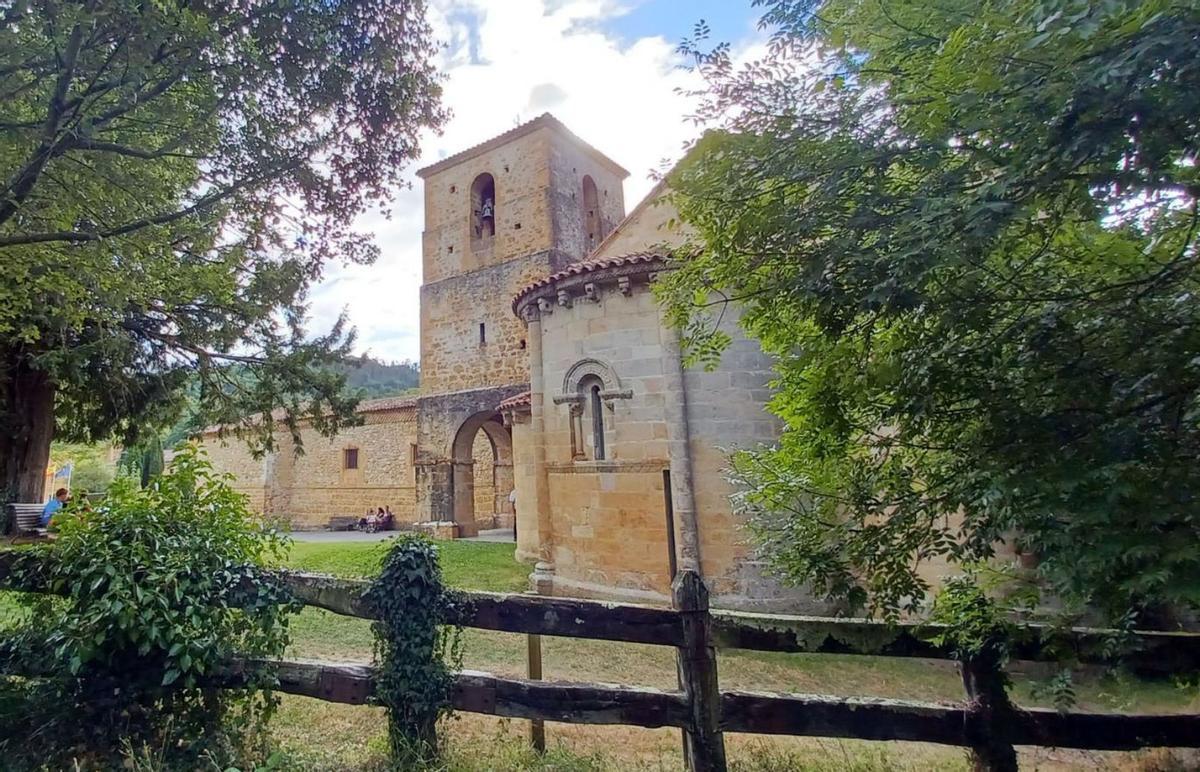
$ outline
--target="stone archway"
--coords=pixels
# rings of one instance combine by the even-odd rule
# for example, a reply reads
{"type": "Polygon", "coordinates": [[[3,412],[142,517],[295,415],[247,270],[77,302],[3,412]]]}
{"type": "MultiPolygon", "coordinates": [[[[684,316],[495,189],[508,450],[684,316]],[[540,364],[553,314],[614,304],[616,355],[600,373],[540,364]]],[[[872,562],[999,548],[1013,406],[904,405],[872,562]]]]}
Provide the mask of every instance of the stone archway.
{"type": "Polygon", "coordinates": [[[452,462],[451,487],[453,519],[459,527],[459,536],[472,536],[478,532],[480,516],[486,517],[507,511],[507,495],[513,486],[513,459],[511,434],[503,424],[498,413],[490,410],[471,415],[460,426],[452,442],[450,457],[452,462]],[[491,512],[476,512],[476,462],[477,438],[482,434],[490,448],[490,459],[479,459],[487,464],[481,472],[487,475],[486,487],[490,489],[491,512]]]}

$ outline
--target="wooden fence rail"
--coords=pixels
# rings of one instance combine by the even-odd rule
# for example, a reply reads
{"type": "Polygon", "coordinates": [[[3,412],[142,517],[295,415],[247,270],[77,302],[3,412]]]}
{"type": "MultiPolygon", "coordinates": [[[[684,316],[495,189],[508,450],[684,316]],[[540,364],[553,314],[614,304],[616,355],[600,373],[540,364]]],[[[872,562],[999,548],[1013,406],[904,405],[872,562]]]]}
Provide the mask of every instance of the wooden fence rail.
{"type": "MultiPolygon", "coordinates": [[[[998,675],[993,662],[964,662],[970,699],[955,706],[898,700],[719,691],[715,648],[739,648],[766,651],[860,654],[897,657],[952,658],[954,653],[934,642],[942,628],[924,623],[885,624],[870,620],[754,614],[708,610],[705,586],[693,572],[677,576],[674,609],[526,595],[470,592],[464,616],[454,621],[468,627],[509,632],[655,644],[675,647],[680,653],[680,691],[592,683],[570,683],[504,678],[468,670],[457,675],[452,704],[457,710],[533,720],[680,728],[684,731],[688,766],[696,770],[725,770],[723,731],[878,740],[910,740],[974,748],[979,765],[989,769],[1015,769],[1014,745],[1038,745],[1101,750],[1125,750],[1155,746],[1200,747],[1200,715],[1133,715],[1017,709],[1002,694],[978,692],[978,682],[998,675]]],[[[375,671],[365,664],[286,661],[275,663],[279,691],[354,705],[372,701],[375,671]]],[[[1012,646],[1016,659],[1055,661],[1067,652],[1083,663],[1110,662],[1117,632],[1078,627],[1067,631],[1027,624],[1019,628],[1012,646]]],[[[378,616],[362,596],[370,582],[294,572],[274,574],[301,603],[349,616],[375,620],[378,616]]],[[[1138,646],[1122,658],[1139,670],[1161,673],[1200,672],[1200,634],[1139,632],[1130,637],[1138,646]]],[[[29,554],[0,551],[0,589],[49,592],[29,554]]],[[[235,663],[214,679],[213,686],[237,686],[256,663],[235,663]]]]}
{"type": "MultiPolygon", "coordinates": [[[[720,693],[722,731],[883,741],[903,740],[969,747],[970,712],[965,707],[893,699],[733,691],[720,693]]],[[[590,724],[616,724],[652,728],[669,727],[692,728],[687,698],[680,692],[598,683],[545,682],[500,677],[476,671],[463,671],[457,676],[452,700],[455,710],[507,717],[590,724]]],[[[1099,750],[1128,750],[1151,746],[1200,747],[1200,718],[1189,715],[1150,715],[1090,713],[1031,709],[1018,711],[1020,718],[1005,739],[1015,745],[1034,745],[1099,750]]],[[[373,690],[375,668],[365,664],[291,660],[270,664],[277,670],[278,691],[346,704],[369,704],[373,690]]],[[[217,677],[211,684],[232,687],[244,684],[244,671],[261,663],[242,663],[217,677]]]]}

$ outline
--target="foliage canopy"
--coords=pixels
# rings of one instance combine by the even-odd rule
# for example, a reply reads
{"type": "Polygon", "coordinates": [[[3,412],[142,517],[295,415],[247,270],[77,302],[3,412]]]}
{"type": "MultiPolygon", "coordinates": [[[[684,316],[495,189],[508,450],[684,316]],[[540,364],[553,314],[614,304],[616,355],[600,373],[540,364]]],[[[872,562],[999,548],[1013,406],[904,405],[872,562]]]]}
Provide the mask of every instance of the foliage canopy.
{"type": "Polygon", "coordinates": [[[10,486],[27,498],[44,462],[52,422],[67,439],[97,440],[116,434],[131,444],[142,427],[170,423],[189,378],[199,380],[198,405],[209,423],[240,424],[263,446],[270,447],[272,422],[248,418],[280,409],[294,429],[293,416],[308,415],[321,430],[332,431],[352,416],[353,401],[344,394],[342,377],[329,368],[347,354],[352,339],[341,321],[323,335],[304,330],[307,290],[331,260],[370,262],[378,248],[354,226],[355,217],[387,199],[404,164],[417,156],[420,132],[438,128],[445,119],[423,0],[282,0],[278,2],[148,3],[131,0],[35,0],[7,4],[0,12],[0,405],[0,465],[10,486]]]}
{"type": "Polygon", "coordinates": [[[761,0],[773,39],[765,60],[735,67],[726,45],[707,51],[699,38],[684,45],[708,83],[698,118],[712,128],[670,178],[680,215],[695,235],[664,289],[676,322],[685,328],[695,359],[713,361],[726,341],[714,325],[729,300],[741,306],[743,326],[778,358],[778,395],[770,407],[787,425],[777,447],[741,454],[735,466],[747,488],[740,498],[775,565],[791,578],[889,613],[920,605],[928,589],[917,565],[940,557],[960,564],[987,558],[1006,540],[1039,557],[1039,577],[1062,599],[1101,608],[1112,619],[1200,602],[1200,404],[1200,305],[1197,301],[1197,149],[1200,145],[1200,4],[1162,0],[1024,0],[997,2],[890,0],[761,0]]]}

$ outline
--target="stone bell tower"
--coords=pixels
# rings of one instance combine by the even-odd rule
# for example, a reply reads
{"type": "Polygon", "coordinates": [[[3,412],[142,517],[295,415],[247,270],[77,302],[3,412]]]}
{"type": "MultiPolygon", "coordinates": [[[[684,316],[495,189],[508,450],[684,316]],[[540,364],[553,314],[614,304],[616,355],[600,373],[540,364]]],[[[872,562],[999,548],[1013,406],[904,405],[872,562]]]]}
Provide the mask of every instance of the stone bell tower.
{"type": "Polygon", "coordinates": [[[423,283],[420,294],[421,396],[418,403],[417,501],[419,513],[427,519],[459,521],[469,516],[467,500],[472,483],[471,442],[477,431],[485,432],[496,454],[495,490],[511,486],[511,441],[506,462],[495,407],[501,400],[528,389],[528,362],[524,326],[514,315],[510,303],[522,286],[584,259],[625,216],[622,183],[629,172],[576,136],[548,112],[485,142],[453,155],[417,172],[424,184],[423,283]],[[508,463],[507,483],[500,469],[508,463]]]}

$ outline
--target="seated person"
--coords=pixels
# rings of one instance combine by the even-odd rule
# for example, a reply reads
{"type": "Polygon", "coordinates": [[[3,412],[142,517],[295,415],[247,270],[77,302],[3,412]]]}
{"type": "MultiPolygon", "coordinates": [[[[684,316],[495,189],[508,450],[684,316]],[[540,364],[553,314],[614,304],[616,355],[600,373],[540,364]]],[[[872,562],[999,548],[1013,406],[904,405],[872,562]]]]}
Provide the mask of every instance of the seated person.
{"type": "Polygon", "coordinates": [[[69,491],[65,488],[59,488],[55,493],[53,498],[48,501],[43,509],[40,521],[41,527],[45,528],[49,526],[51,520],[55,514],[62,510],[69,498],[69,491]]]}
{"type": "Polygon", "coordinates": [[[390,509],[390,506],[385,507],[381,516],[378,516],[378,530],[391,530],[394,522],[394,515],[390,509]]]}

